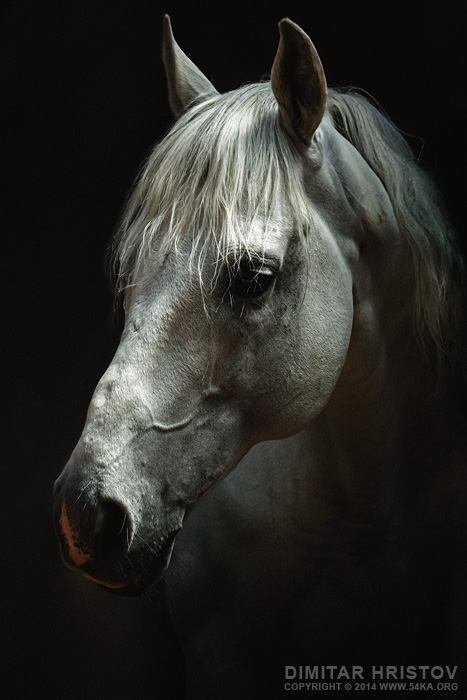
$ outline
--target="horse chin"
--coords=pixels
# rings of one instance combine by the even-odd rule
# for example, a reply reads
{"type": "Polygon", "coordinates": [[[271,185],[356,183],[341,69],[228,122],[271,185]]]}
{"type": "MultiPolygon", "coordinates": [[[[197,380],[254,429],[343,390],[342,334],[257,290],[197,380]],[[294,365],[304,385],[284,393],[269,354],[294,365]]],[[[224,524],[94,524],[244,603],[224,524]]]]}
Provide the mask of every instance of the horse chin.
{"type": "Polygon", "coordinates": [[[145,566],[145,573],[138,574],[124,582],[120,583],[101,581],[94,579],[99,585],[103,589],[115,595],[133,597],[142,596],[159,583],[163,577],[170,563],[174,544],[175,532],[169,536],[155,559],[147,566],[145,566]]]}
{"type": "Polygon", "coordinates": [[[102,589],[114,595],[130,597],[137,597],[142,596],[145,594],[163,578],[166,566],[160,573],[151,576],[146,574],[144,575],[138,575],[133,578],[119,584],[93,579],[99,586],[102,589]]]}
{"type": "Polygon", "coordinates": [[[138,577],[133,580],[119,586],[110,585],[103,583],[99,583],[100,588],[114,595],[129,597],[138,597],[145,594],[153,584],[153,580],[145,577],[138,577]]]}

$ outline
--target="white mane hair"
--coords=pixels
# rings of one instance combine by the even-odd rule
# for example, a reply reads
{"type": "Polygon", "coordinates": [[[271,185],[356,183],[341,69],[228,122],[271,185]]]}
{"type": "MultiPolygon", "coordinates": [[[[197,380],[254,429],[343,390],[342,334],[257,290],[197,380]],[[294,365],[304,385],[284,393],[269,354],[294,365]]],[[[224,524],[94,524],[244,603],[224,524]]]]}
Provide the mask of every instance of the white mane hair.
{"type": "Polygon", "coordinates": [[[414,320],[423,345],[430,339],[434,342],[439,359],[448,361],[461,366],[461,372],[465,371],[464,264],[438,191],[431,179],[418,163],[408,143],[387,116],[356,91],[350,90],[330,90],[326,107],[335,127],[359,152],[383,183],[393,206],[399,228],[411,251],[415,288],[413,300],[414,320]]]}
{"type": "Polygon", "coordinates": [[[145,260],[156,250],[164,252],[178,248],[182,239],[191,236],[193,240],[191,262],[202,266],[207,246],[214,244],[218,252],[218,263],[234,253],[238,257],[248,250],[246,235],[253,222],[261,221],[265,241],[272,226],[276,227],[287,219],[288,226],[301,231],[310,226],[311,212],[303,185],[300,157],[280,123],[277,107],[269,81],[245,86],[194,106],[177,120],[171,129],[150,155],[128,204],[117,240],[116,256],[120,278],[126,286],[140,280],[145,260]]]}
{"type": "MultiPolygon", "coordinates": [[[[120,290],[141,280],[146,261],[157,251],[164,253],[177,248],[187,235],[193,238],[191,263],[202,266],[206,248],[214,243],[218,252],[218,263],[233,253],[241,255],[247,250],[246,233],[254,221],[261,220],[266,241],[269,230],[285,219],[290,226],[306,235],[312,226],[313,215],[304,189],[300,156],[280,122],[278,108],[269,82],[251,84],[194,106],[181,116],[149,156],[129,200],[113,247],[120,290]]],[[[408,144],[388,118],[357,92],[329,90],[327,112],[337,130],[355,147],[384,184],[393,206],[398,224],[411,252],[415,287],[413,306],[416,328],[424,346],[430,338],[439,354],[459,365],[463,356],[462,286],[463,266],[436,188],[417,162],[408,144]]]]}

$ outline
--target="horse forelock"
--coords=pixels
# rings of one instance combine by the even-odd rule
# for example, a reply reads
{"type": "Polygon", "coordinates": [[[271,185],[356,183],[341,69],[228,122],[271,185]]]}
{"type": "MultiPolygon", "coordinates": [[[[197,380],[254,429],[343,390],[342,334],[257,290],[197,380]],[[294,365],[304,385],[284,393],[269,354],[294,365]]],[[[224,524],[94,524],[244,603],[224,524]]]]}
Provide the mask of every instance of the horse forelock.
{"type": "Polygon", "coordinates": [[[249,233],[260,221],[264,243],[271,229],[288,227],[302,232],[309,225],[311,213],[303,185],[301,160],[280,123],[277,105],[269,83],[257,83],[213,98],[191,109],[181,117],[150,155],[128,205],[116,243],[116,258],[121,282],[133,284],[144,274],[146,260],[156,251],[164,253],[178,248],[188,236],[192,242],[191,268],[201,270],[206,250],[215,248],[218,264],[233,254],[240,256],[249,250],[249,233]]]}

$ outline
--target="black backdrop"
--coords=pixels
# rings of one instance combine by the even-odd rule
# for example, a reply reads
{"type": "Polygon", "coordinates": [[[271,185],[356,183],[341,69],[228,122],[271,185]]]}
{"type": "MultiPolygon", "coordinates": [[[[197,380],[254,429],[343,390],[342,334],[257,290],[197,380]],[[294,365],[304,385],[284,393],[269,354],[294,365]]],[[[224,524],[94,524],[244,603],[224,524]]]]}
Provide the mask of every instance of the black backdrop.
{"type": "Polygon", "coordinates": [[[1,454],[1,611],[0,694],[6,698],[132,700],[176,697],[181,684],[180,666],[171,662],[170,642],[160,643],[153,630],[162,625],[156,601],[116,599],[67,571],[60,562],[51,521],[51,488],[79,435],[92,389],[111,358],[118,339],[119,322],[113,311],[112,287],[103,262],[125,196],[146,153],[171,124],[159,47],[163,12],[170,12],[177,40],[221,91],[261,77],[270,70],[278,41],[277,21],[287,14],[309,32],[319,50],[330,85],[358,85],[373,94],[411,141],[437,179],[455,224],[462,235],[466,191],[466,52],[467,17],[463,2],[323,2],[270,0],[268,4],[142,0],[11,0],[0,9],[2,197],[1,234],[2,266],[1,320],[4,379],[1,454]]]}

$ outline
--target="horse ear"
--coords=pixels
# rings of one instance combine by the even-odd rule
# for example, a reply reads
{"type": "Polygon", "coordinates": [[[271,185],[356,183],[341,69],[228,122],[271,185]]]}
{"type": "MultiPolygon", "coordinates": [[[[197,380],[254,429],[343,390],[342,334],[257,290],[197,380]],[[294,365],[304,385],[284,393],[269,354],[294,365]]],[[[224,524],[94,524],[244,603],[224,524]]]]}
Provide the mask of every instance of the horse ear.
{"type": "Polygon", "coordinates": [[[177,117],[192,105],[203,101],[208,98],[219,94],[212,84],[186,55],[180,48],[174,38],[169,15],[165,15],[163,29],[163,57],[168,85],[169,101],[173,114],[177,117]]]}
{"type": "Polygon", "coordinates": [[[279,45],[272,69],[271,76],[271,83],[273,91],[279,106],[282,120],[285,127],[292,137],[298,138],[309,147],[313,134],[319,126],[325,110],[327,95],[326,79],[322,65],[316,49],[308,36],[298,25],[287,18],[279,22],[280,38],[279,45]]]}

